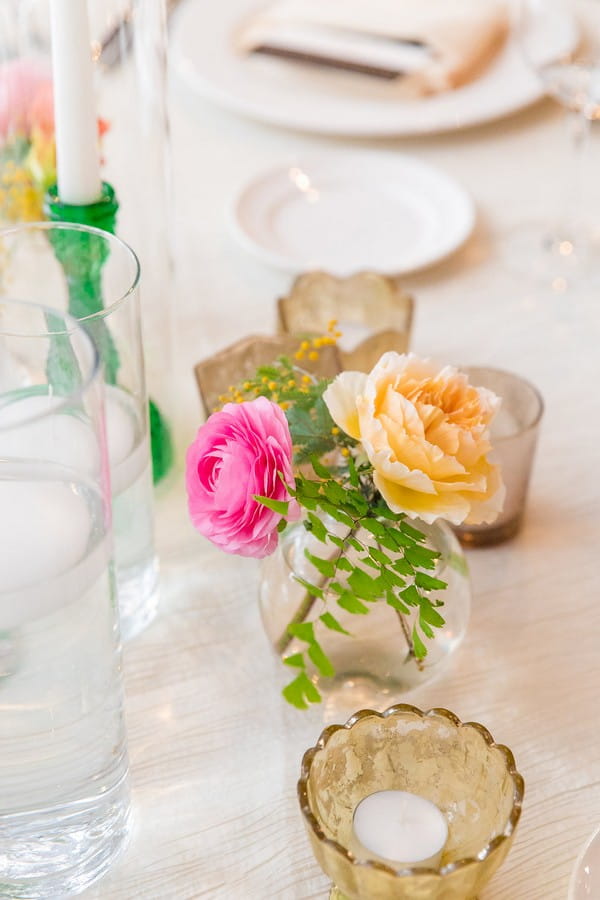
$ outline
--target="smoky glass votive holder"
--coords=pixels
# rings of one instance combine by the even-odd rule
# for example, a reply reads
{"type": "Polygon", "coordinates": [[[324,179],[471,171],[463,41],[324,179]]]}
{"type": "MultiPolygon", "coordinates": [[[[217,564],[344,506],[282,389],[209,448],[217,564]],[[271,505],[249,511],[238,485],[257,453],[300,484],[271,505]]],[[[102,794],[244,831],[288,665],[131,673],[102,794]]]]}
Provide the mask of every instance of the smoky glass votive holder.
{"type": "Polygon", "coordinates": [[[490,523],[475,525],[464,524],[455,528],[455,532],[463,544],[470,546],[486,546],[500,543],[513,537],[519,532],[523,521],[539,430],[544,408],[543,398],[537,388],[527,380],[511,372],[487,367],[461,367],[473,385],[489,389],[502,398],[502,405],[491,427],[491,441],[493,449],[489,456],[491,461],[500,465],[506,493],[503,509],[495,521],[490,523]]]}

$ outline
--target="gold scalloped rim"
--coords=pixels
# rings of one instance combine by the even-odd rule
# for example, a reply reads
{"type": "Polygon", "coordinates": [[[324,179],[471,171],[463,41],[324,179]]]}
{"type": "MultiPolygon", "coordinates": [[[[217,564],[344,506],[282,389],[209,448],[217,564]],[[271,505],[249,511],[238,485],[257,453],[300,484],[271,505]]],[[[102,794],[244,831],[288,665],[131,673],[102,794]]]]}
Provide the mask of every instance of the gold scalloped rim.
{"type": "Polygon", "coordinates": [[[297,785],[298,798],[303,816],[314,834],[319,841],[329,845],[352,865],[379,869],[403,877],[438,876],[440,880],[454,872],[477,864],[483,861],[513,834],[520,819],[524,794],[524,779],[516,768],[514,757],[510,749],[504,745],[495,743],[491,734],[483,725],[475,722],[463,722],[452,712],[444,708],[434,708],[424,711],[410,704],[395,704],[381,713],[370,709],[363,709],[352,715],[344,725],[331,725],[323,730],[315,746],[306,751],[302,761],[301,776],[297,785]],[[342,729],[350,730],[356,724],[367,717],[386,718],[405,713],[409,713],[422,718],[434,717],[444,718],[458,729],[467,728],[477,731],[484,739],[490,748],[498,750],[503,756],[514,786],[513,805],[505,829],[480,851],[476,857],[468,857],[437,869],[429,868],[410,868],[398,870],[377,861],[360,861],[355,859],[345,847],[325,835],[320,825],[310,808],[307,788],[312,762],[316,754],[324,748],[333,734],[342,729]]]}

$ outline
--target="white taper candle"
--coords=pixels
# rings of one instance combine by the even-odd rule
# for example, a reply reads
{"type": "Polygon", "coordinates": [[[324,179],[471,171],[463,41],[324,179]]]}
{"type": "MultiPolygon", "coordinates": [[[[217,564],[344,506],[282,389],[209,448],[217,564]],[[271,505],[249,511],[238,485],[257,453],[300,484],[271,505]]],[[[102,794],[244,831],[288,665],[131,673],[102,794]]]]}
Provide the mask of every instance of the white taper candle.
{"type": "Polygon", "coordinates": [[[97,117],[93,93],[91,49],[87,5],[87,0],[50,0],[51,24],[58,195],[63,204],[86,205],[98,200],[101,194],[100,163],[98,140],[97,117]]]}

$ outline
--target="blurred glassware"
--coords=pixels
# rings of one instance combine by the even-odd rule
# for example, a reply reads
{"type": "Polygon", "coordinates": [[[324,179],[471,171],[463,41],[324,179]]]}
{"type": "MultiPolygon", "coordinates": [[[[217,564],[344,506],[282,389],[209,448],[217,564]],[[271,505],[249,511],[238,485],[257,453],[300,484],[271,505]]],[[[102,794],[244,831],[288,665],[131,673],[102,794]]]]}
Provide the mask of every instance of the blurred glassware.
{"type": "MultiPolygon", "coordinates": [[[[166,0],[86,0],[89,9],[91,49],[94,65],[94,84],[103,161],[102,178],[113,186],[118,202],[117,233],[135,248],[145,272],[150,273],[143,299],[144,345],[150,394],[160,410],[171,413],[176,395],[172,385],[174,292],[170,218],[170,163],[169,128],[166,99],[166,0]]],[[[0,0],[0,23],[3,27],[0,42],[0,223],[42,220],[43,194],[55,179],[54,135],[49,0],[0,0]]]]}
{"type": "Polygon", "coordinates": [[[112,553],[103,380],[98,354],[88,334],[69,316],[49,307],[0,297],[0,847],[0,895],[35,900],[79,893],[105,872],[126,839],[129,819],[128,764],[123,716],[120,645],[112,553]]]}
{"type": "MultiPolygon", "coordinates": [[[[0,295],[24,300],[32,296],[40,297],[62,314],[68,309],[80,319],[97,344],[103,364],[106,386],[106,415],[112,492],[116,572],[122,633],[125,640],[138,633],[155,617],[158,601],[158,565],[154,550],[153,498],[149,443],[147,401],[141,338],[139,286],[139,263],[133,251],[119,239],[105,232],[71,224],[29,223],[8,228],[0,233],[2,260],[0,271],[0,295]],[[90,294],[99,307],[95,313],[89,313],[90,294]]],[[[59,353],[53,362],[59,369],[65,362],[59,353]]]]}
{"type": "Polygon", "coordinates": [[[519,0],[514,28],[525,60],[539,78],[547,95],[555,99],[566,110],[568,130],[571,144],[570,157],[561,178],[562,202],[554,223],[540,220],[516,225],[507,237],[506,260],[518,269],[546,282],[557,292],[564,290],[586,270],[593,236],[591,225],[586,219],[583,207],[585,196],[585,161],[591,122],[600,117],[600,3],[596,0],[519,0]]]}

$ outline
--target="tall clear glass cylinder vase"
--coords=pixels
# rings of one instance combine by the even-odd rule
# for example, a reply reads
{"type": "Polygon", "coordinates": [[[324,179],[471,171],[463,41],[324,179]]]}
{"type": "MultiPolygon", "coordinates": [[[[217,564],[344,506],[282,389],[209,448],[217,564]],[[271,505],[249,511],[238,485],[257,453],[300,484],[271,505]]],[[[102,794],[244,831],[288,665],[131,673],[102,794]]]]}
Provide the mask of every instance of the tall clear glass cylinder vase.
{"type": "MultiPolygon", "coordinates": [[[[4,229],[0,234],[0,250],[3,254],[3,264],[0,268],[0,296],[25,299],[34,293],[62,314],[66,311],[78,319],[97,344],[101,357],[106,388],[106,416],[112,493],[115,558],[121,628],[124,640],[133,637],[152,621],[157,611],[159,592],[158,564],[154,548],[154,520],[147,395],[143,359],[140,314],[140,267],[135,253],[121,240],[105,232],[76,225],[51,223],[31,223],[4,229]]],[[[64,361],[58,354],[53,363],[60,367],[64,361]]]]}
{"type": "Polygon", "coordinates": [[[78,893],[103,874],[125,842],[129,818],[128,766],[123,715],[119,635],[111,536],[111,516],[101,366],[93,341],[73,319],[51,308],[0,297],[0,897],[36,900],[78,893]]]}
{"type": "Polygon", "coordinates": [[[88,0],[99,114],[106,128],[102,141],[105,180],[114,186],[120,204],[116,232],[135,249],[147,279],[142,298],[143,333],[153,438],[153,458],[155,481],[160,481],[171,471],[173,450],[170,436],[174,426],[176,394],[173,384],[175,329],[175,300],[171,216],[171,167],[166,89],[167,69],[167,23],[166,0],[88,0]]]}
{"type": "MultiPolygon", "coordinates": [[[[143,300],[144,344],[152,415],[168,428],[173,414],[175,393],[171,384],[174,337],[173,255],[171,246],[169,129],[166,98],[166,0],[77,0],[87,2],[90,29],[89,40],[94,72],[94,98],[96,103],[103,179],[113,187],[117,202],[116,233],[134,247],[148,278],[143,300]]],[[[41,220],[44,216],[44,194],[56,178],[50,27],[50,0],[0,0],[0,223],[41,220]]],[[[161,480],[172,468],[172,449],[167,432],[162,443],[153,444],[155,481],[161,480]]],[[[104,226],[86,219],[70,219],[85,224],[104,226]]]]}

